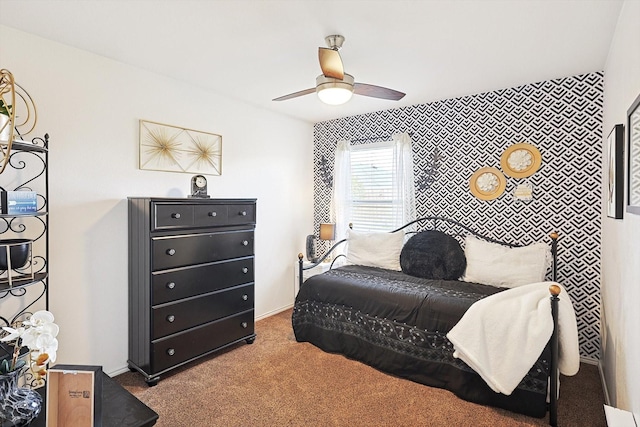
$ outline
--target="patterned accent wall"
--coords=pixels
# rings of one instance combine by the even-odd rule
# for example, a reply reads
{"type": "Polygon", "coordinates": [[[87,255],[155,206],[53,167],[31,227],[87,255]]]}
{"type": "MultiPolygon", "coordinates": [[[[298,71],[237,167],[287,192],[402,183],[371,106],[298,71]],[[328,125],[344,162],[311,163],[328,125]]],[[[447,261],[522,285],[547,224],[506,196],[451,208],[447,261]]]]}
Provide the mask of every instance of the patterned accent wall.
{"type": "Polygon", "coordinates": [[[328,221],[336,142],[343,139],[363,143],[386,139],[395,132],[408,132],[412,135],[418,216],[436,215],[456,219],[496,238],[521,243],[549,241],[548,234],[556,229],[560,233],[558,281],[568,290],[577,315],[581,357],[599,359],[600,297],[602,138],[603,100],[603,74],[599,72],[547,81],[486,93],[349,117],[318,123],[314,127],[315,224],[328,221]],[[469,179],[476,170],[485,166],[500,167],[500,156],[511,144],[527,142],[537,147],[542,154],[542,167],[530,178],[516,179],[508,177],[505,193],[495,200],[485,201],[474,198],[469,189],[469,179]],[[514,200],[512,195],[516,185],[525,183],[533,185],[533,201],[514,200]]]}

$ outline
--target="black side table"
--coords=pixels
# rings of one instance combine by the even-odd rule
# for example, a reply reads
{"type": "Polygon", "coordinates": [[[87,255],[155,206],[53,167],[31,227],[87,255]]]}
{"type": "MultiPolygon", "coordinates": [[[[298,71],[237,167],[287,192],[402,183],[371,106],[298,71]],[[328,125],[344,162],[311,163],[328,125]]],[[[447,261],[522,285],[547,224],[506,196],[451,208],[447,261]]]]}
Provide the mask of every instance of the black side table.
{"type": "MultiPolygon", "coordinates": [[[[107,375],[103,373],[103,390],[102,413],[102,427],[149,427],[155,425],[158,418],[158,414],[139,400],[107,375]]],[[[46,389],[43,387],[37,390],[43,397],[43,404],[41,412],[38,417],[30,425],[34,427],[46,427],[46,389]]]]}

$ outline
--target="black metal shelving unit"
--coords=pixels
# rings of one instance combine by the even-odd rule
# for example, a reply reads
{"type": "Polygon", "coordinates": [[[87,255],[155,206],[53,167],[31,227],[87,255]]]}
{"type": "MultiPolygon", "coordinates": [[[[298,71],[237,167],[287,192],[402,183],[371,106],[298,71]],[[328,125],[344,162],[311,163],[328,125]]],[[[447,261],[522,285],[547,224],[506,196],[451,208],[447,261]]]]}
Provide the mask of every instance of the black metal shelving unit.
{"type": "Polygon", "coordinates": [[[19,269],[9,271],[0,269],[0,326],[8,326],[28,315],[37,309],[42,309],[41,301],[44,301],[44,309],[49,310],[49,279],[48,270],[49,248],[49,220],[48,153],[49,135],[45,133],[44,137],[37,137],[30,140],[13,140],[5,169],[0,175],[0,191],[35,191],[37,200],[37,211],[29,214],[0,214],[0,245],[5,239],[24,238],[31,240],[31,252],[27,264],[19,269]],[[2,301],[12,297],[24,298],[16,313],[7,313],[2,308],[2,301]],[[8,280],[11,274],[12,280],[8,280]]]}

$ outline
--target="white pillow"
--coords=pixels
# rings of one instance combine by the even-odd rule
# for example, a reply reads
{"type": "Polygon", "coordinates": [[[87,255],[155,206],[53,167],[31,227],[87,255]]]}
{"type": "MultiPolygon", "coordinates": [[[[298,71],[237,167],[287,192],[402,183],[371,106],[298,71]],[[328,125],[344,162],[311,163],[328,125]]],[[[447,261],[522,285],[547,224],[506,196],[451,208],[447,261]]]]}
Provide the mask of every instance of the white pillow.
{"type": "Polygon", "coordinates": [[[348,241],[346,259],[348,263],[359,265],[376,267],[399,271],[401,270],[399,258],[404,242],[404,233],[400,232],[388,233],[390,232],[364,233],[348,230],[347,237],[348,241]]]}
{"type": "Polygon", "coordinates": [[[478,239],[472,236],[467,236],[465,240],[465,254],[467,262],[467,266],[463,281],[473,282],[502,287],[514,287],[544,281],[547,269],[547,260],[550,255],[549,246],[543,243],[532,244],[528,246],[512,248],[478,239]]]}

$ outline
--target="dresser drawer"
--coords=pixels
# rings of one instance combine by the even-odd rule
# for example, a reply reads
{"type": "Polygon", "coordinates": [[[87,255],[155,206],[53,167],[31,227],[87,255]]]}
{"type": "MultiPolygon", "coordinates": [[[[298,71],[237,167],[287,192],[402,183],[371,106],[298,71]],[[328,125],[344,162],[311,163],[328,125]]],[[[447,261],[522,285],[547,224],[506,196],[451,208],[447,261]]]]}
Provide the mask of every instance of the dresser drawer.
{"type": "Polygon", "coordinates": [[[187,267],[166,271],[152,273],[152,305],[156,305],[218,290],[254,281],[254,257],[247,257],[240,259],[187,267]]]}
{"type": "Polygon", "coordinates": [[[194,220],[194,205],[186,204],[177,204],[155,203],[153,206],[153,215],[152,217],[154,221],[153,228],[157,230],[183,228],[193,226],[194,220]]]}
{"type": "Polygon", "coordinates": [[[215,226],[228,225],[228,205],[212,204],[202,204],[194,206],[194,224],[200,227],[215,226]]]}
{"type": "Polygon", "coordinates": [[[254,334],[254,311],[251,310],[240,314],[202,325],[187,331],[161,339],[152,341],[151,362],[151,372],[157,373],[165,369],[173,367],[178,364],[212,351],[231,343],[254,334]]]}
{"type": "Polygon", "coordinates": [[[254,255],[254,230],[245,230],[241,231],[234,231],[185,235],[168,237],[152,237],[152,269],[155,271],[172,268],[205,263],[254,255]]]}
{"type": "Polygon", "coordinates": [[[152,339],[163,337],[189,328],[234,314],[254,308],[254,285],[250,284],[186,299],[152,308],[152,326],[153,330],[152,339]]]}
{"type": "Polygon", "coordinates": [[[256,216],[255,205],[251,204],[229,204],[228,207],[228,224],[232,225],[245,224],[255,224],[256,220],[256,216]]]}

